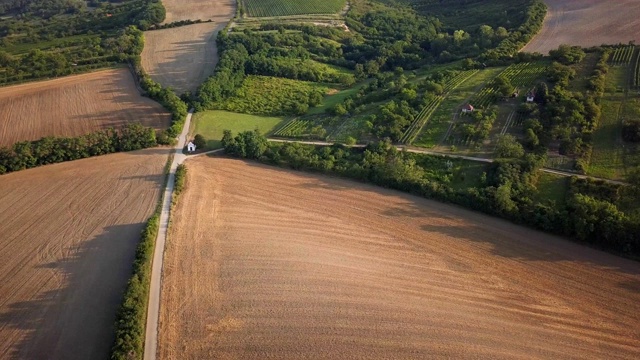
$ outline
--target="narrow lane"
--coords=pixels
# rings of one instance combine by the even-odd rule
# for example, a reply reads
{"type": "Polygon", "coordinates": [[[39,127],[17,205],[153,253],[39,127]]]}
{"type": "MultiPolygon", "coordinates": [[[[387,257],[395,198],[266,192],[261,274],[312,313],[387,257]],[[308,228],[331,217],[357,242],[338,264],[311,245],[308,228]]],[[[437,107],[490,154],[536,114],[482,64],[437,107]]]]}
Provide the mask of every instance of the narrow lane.
{"type": "Polygon", "coordinates": [[[170,212],[175,182],[175,174],[177,167],[187,158],[183,153],[183,149],[186,143],[188,133],[193,112],[193,108],[187,115],[183,129],[175,148],[174,155],[164,194],[158,233],[155,244],[153,259],[148,305],[145,339],[144,360],[156,360],[158,332],[158,323],[160,307],[161,285],[164,255],[166,239],[170,216],[170,212]]]}

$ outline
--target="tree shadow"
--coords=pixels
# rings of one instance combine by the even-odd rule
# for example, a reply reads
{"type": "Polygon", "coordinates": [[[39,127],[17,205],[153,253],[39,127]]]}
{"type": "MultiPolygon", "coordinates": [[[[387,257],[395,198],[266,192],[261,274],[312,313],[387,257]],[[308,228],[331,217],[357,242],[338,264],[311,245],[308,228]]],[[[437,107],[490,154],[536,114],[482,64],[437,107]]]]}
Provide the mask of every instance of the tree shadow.
{"type": "Polygon", "coordinates": [[[121,303],[123,293],[131,273],[137,245],[144,223],[106,226],[100,234],[86,241],[80,241],[78,246],[72,246],[64,249],[70,256],[34,266],[34,278],[44,278],[54,276],[62,280],[57,288],[39,293],[36,297],[29,300],[10,303],[0,309],[0,328],[17,331],[23,335],[0,357],[10,359],[107,359],[114,339],[114,325],[116,313],[121,303]]]}

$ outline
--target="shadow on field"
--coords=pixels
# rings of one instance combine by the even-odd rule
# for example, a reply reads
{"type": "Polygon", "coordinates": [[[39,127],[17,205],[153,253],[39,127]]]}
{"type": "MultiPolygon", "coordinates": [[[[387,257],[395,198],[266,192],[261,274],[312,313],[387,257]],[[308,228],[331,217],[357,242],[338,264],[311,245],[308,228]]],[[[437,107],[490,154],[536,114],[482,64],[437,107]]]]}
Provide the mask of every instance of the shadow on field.
{"type": "Polygon", "coordinates": [[[33,278],[37,279],[26,285],[37,286],[39,280],[57,288],[53,290],[42,292],[31,300],[11,303],[0,308],[0,328],[19,332],[24,336],[13,342],[11,349],[5,354],[0,354],[0,358],[19,359],[107,359],[114,339],[113,327],[116,313],[122,300],[122,296],[131,273],[136,248],[144,223],[116,225],[104,228],[101,234],[85,241],[79,241],[80,245],[68,247],[49,253],[32,255],[43,257],[44,262],[33,269],[33,278]]]}
{"type": "MultiPolygon", "coordinates": [[[[248,165],[278,171],[293,172],[307,181],[301,187],[342,191],[347,191],[353,188],[395,198],[393,202],[397,204],[397,198],[404,200],[402,206],[386,205],[380,208],[378,214],[385,217],[409,218],[426,233],[424,239],[429,239],[428,233],[436,233],[464,241],[490,245],[489,254],[525,262],[571,262],[582,263],[592,267],[623,272],[637,277],[631,281],[619,284],[620,288],[635,292],[640,291],[640,264],[566,239],[512,223],[502,219],[456,206],[369,184],[361,183],[353,180],[276,167],[239,159],[248,165]],[[452,225],[435,225],[443,219],[452,225]]],[[[423,238],[406,239],[421,242],[423,238]]],[[[375,216],[371,216],[371,221],[375,221],[375,216]]]]}

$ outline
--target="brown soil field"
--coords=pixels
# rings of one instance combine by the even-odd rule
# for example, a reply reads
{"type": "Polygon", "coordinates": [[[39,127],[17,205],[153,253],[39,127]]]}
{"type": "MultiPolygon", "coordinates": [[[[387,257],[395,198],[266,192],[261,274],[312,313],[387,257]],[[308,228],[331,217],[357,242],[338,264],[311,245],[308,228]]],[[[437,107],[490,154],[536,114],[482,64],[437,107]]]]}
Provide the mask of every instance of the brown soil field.
{"type": "Polygon", "coordinates": [[[186,26],[145,32],[145,45],[142,55],[142,66],[152,79],[164,86],[170,86],[179,93],[187,91],[195,91],[202,82],[213,73],[218,58],[217,54],[216,39],[218,31],[227,24],[205,23],[186,26]]]}
{"type": "Polygon", "coordinates": [[[212,22],[167,29],[145,32],[145,46],[141,56],[143,68],[154,80],[165,86],[169,86],[181,93],[188,91],[195,91],[202,82],[213,73],[217,60],[216,38],[219,31],[225,27],[235,13],[236,1],[228,0],[216,0],[212,1],[196,0],[185,1],[172,0],[163,2],[167,12],[165,23],[169,23],[182,20],[212,20],[212,22]]]}
{"type": "Polygon", "coordinates": [[[443,358],[576,359],[580,358],[635,359],[640,358],[640,264],[474,212],[401,193],[345,180],[296,172],[225,158],[197,158],[187,161],[187,187],[175,209],[166,252],[161,311],[159,351],[161,359],[412,359],[443,358]]]}
{"type": "Polygon", "coordinates": [[[578,45],[587,47],[608,44],[626,43],[630,41],[640,40],[640,0],[617,0],[613,1],[593,0],[544,0],[548,7],[548,12],[544,22],[543,29],[521,51],[546,53],[562,44],[578,45]]]}
{"type": "Polygon", "coordinates": [[[144,224],[155,208],[164,179],[163,171],[169,150],[155,148],[127,153],[121,153],[36,168],[0,176],[0,291],[0,359],[107,359],[114,339],[114,322],[131,270],[136,248],[144,224]]]}
{"type": "Polygon", "coordinates": [[[164,23],[169,23],[184,20],[195,20],[199,19],[204,21],[211,20],[216,23],[223,23],[225,25],[235,15],[236,1],[232,0],[163,0],[162,2],[166,9],[166,17],[164,23]]]}
{"type": "Polygon", "coordinates": [[[0,88],[0,146],[8,146],[18,141],[35,140],[45,136],[76,136],[111,127],[120,127],[128,123],[139,122],[146,126],[152,126],[159,129],[168,127],[170,123],[170,115],[161,105],[150,99],[140,96],[130,72],[125,69],[112,69],[51,80],[0,88]]]}

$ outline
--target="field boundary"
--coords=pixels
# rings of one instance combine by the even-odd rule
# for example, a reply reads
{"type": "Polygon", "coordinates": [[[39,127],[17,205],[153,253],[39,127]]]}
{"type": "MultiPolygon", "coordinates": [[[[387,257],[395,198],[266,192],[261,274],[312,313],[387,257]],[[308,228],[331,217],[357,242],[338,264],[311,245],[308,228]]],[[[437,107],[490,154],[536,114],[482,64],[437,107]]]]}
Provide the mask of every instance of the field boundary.
{"type": "Polygon", "coordinates": [[[157,355],[158,339],[158,325],[160,308],[161,288],[164,254],[166,246],[166,241],[173,198],[176,187],[176,173],[180,164],[182,164],[187,157],[183,152],[193,113],[193,109],[191,109],[186,117],[182,131],[180,135],[178,143],[174,149],[173,157],[170,168],[164,193],[159,219],[159,227],[155,241],[150,281],[147,314],[146,321],[144,347],[144,360],[155,360],[157,355]]]}

